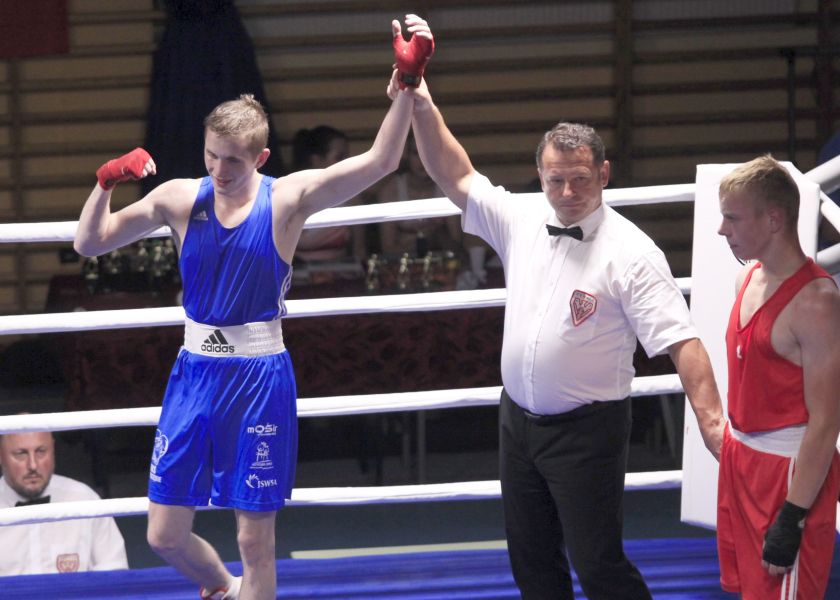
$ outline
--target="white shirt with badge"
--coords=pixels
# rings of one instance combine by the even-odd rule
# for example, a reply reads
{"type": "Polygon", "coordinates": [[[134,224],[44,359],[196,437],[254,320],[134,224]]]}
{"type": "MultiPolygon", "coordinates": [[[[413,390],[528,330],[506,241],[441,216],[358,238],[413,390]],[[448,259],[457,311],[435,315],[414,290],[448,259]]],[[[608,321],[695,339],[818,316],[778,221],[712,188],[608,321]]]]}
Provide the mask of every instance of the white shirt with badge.
{"type": "MultiPolygon", "coordinates": [[[[98,570],[128,569],[124,540],[112,517],[88,519],[79,519],[0,527],[0,576],[98,570]]],[[[101,499],[96,492],[83,483],[54,473],[42,496],[50,496],[50,502],[85,501],[101,499]]],[[[14,507],[17,502],[27,500],[20,496],[0,476],[0,508],[14,507]]]]}
{"type": "Polygon", "coordinates": [[[578,223],[560,223],[544,196],[515,196],[502,187],[494,187],[486,177],[475,172],[463,217],[464,231],[482,237],[497,252],[504,266],[507,292],[501,367],[502,381],[511,398],[531,413],[546,415],[563,413],[593,402],[619,400],[629,396],[634,372],[632,361],[638,338],[649,357],[665,352],[670,345],[699,336],[691,321],[686,303],[660,248],[639,228],[604,203],[578,223]],[[546,224],[562,227],[577,225],[583,229],[583,239],[579,241],[567,235],[549,236],[546,224]]]}

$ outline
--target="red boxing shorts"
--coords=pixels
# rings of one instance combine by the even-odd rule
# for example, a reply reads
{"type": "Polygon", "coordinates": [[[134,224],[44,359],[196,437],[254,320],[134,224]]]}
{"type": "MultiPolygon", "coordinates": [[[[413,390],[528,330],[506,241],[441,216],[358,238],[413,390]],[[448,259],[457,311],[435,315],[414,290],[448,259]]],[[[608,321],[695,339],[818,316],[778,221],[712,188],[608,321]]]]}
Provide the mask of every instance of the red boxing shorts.
{"type": "Polygon", "coordinates": [[[782,576],[771,576],[761,563],[764,536],[785,499],[796,464],[797,458],[759,450],[738,440],[727,426],[721,452],[718,489],[717,535],[722,587],[725,591],[740,593],[743,600],[811,600],[824,597],[830,572],[834,546],[838,496],[840,489],[840,456],[835,452],[827,477],[806,519],[800,550],[792,570],[782,576]]]}

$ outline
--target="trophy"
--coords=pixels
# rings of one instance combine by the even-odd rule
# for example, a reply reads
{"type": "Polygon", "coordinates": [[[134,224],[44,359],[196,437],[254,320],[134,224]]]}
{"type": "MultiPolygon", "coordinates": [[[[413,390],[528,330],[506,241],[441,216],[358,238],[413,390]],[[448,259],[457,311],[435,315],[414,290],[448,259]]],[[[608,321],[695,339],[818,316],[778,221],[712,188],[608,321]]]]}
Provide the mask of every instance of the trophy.
{"type": "Polygon", "coordinates": [[[172,260],[171,275],[171,279],[172,285],[178,288],[182,287],[182,280],[180,276],[180,271],[177,252],[174,248],[174,242],[169,242],[173,244],[172,260]]]}
{"type": "Polygon", "coordinates": [[[424,291],[428,291],[430,287],[433,274],[432,253],[427,253],[423,259],[422,264],[421,284],[424,291]]]}
{"type": "Polygon", "coordinates": [[[151,260],[148,249],[148,243],[144,240],[140,242],[139,241],[137,250],[133,257],[132,264],[132,271],[139,274],[143,274],[147,272],[150,266],[151,260]]]}
{"type": "Polygon", "coordinates": [[[99,268],[103,292],[110,292],[119,287],[119,279],[123,269],[123,256],[120,250],[116,249],[102,256],[99,262],[99,268]]]}
{"type": "Polygon", "coordinates": [[[154,292],[158,292],[162,289],[165,277],[169,269],[166,256],[164,252],[164,248],[161,242],[157,241],[153,243],[150,262],[149,277],[150,286],[154,292]]]}
{"type": "Polygon", "coordinates": [[[380,288],[380,275],[379,270],[380,260],[378,255],[375,253],[368,258],[365,284],[367,293],[372,293],[377,292],[380,288]]]}
{"type": "Polygon", "coordinates": [[[410,285],[410,272],[409,265],[410,259],[408,253],[404,253],[400,259],[397,277],[397,288],[399,292],[406,292],[410,285]]]}
{"type": "Polygon", "coordinates": [[[82,272],[89,294],[95,294],[99,284],[99,262],[98,257],[86,257],[82,266],[82,272]]]}
{"type": "Polygon", "coordinates": [[[176,285],[180,285],[180,276],[178,266],[178,259],[173,240],[171,238],[167,238],[164,242],[163,254],[167,265],[170,283],[176,285]]]}

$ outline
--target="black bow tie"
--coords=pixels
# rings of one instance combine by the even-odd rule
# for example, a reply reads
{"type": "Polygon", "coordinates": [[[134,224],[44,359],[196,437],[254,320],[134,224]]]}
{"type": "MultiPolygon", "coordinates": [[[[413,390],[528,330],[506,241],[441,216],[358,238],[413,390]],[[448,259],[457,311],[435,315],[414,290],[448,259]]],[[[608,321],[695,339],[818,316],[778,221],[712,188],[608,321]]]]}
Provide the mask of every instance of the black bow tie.
{"type": "Polygon", "coordinates": [[[21,506],[27,506],[32,505],[45,504],[50,502],[50,496],[46,496],[38,498],[31,499],[27,501],[18,501],[15,505],[16,507],[21,506]]]}
{"type": "Polygon", "coordinates": [[[580,226],[575,226],[567,228],[557,227],[546,223],[546,227],[549,235],[554,236],[563,235],[567,235],[579,241],[583,239],[583,232],[580,226]]]}

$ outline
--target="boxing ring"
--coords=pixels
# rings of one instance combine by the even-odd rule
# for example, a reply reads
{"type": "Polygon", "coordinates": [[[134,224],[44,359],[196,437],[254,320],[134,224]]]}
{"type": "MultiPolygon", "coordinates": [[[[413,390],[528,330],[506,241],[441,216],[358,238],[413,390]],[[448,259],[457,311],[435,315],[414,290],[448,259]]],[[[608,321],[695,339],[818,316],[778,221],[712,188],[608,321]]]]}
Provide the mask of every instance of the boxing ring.
{"type": "MultiPolygon", "coordinates": [[[[300,559],[278,560],[278,597],[289,598],[518,598],[503,549],[495,549],[308,561],[300,559]],[[334,589],[321,582],[327,573],[341,583],[334,589]]],[[[194,585],[168,567],[121,572],[87,573],[0,578],[6,597],[47,598],[196,598],[194,585]]],[[[713,538],[690,540],[628,540],[627,552],[637,563],[657,598],[732,598],[720,592],[713,538]],[[685,560],[675,567],[677,557],[685,560]]],[[[505,289],[489,289],[286,301],[287,319],[331,315],[375,314],[497,307],[505,305],[505,289]]],[[[298,398],[298,414],[301,418],[498,405],[500,386],[390,394],[298,398]]],[[[497,480],[438,484],[341,488],[296,488],[287,506],[351,505],[499,499],[501,486],[497,480]]],[[[0,316],[0,335],[22,335],[182,325],[185,317],[182,307],[173,307],[27,315],[0,316]]],[[[161,407],[0,416],[0,433],[76,430],[157,425],[161,407]]],[[[310,218],[305,228],[350,225],[456,215],[461,212],[445,198],[428,199],[328,209],[310,218]]],[[[147,497],[59,503],[0,509],[0,526],[92,517],[144,515],[149,509],[147,497]]],[[[661,186],[604,190],[605,203],[614,206],[695,201],[696,183],[661,186]]],[[[0,224],[0,243],[72,242],[77,222],[0,224]]],[[[825,219],[840,231],[840,209],[824,195],[840,187],[840,157],[804,175],[823,189],[819,210],[825,219]]],[[[676,489],[683,486],[683,470],[626,474],[625,486],[627,491],[676,489]]],[[[682,393],[679,377],[675,374],[634,378],[632,397],[682,393]]],[[[840,245],[819,252],[816,259],[832,272],[840,271],[840,245]]],[[[522,202],[545,202],[542,193],[516,195],[522,202]]],[[[685,295],[691,294],[692,278],[676,280],[685,295]]],[[[170,232],[163,227],[148,237],[166,237],[170,232]]],[[[840,562],[831,579],[840,587],[840,562]]]]}

